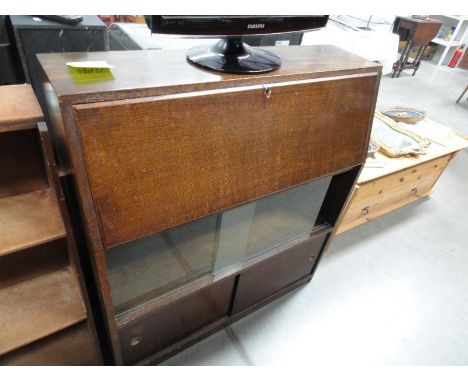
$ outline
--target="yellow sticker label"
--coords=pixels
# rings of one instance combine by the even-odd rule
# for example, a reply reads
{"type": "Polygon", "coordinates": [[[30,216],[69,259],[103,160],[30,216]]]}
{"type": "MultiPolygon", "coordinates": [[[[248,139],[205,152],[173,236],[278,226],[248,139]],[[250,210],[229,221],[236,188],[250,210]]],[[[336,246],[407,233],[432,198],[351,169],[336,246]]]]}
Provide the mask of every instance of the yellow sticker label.
{"type": "Polygon", "coordinates": [[[112,66],[108,64],[104,61],[85,61],[83,62],[75,62],[67,63],[68,68],[70,73],[72,77],[75,82],[92,82],[112,80],[115,79],[111,71],[112,66]]]}

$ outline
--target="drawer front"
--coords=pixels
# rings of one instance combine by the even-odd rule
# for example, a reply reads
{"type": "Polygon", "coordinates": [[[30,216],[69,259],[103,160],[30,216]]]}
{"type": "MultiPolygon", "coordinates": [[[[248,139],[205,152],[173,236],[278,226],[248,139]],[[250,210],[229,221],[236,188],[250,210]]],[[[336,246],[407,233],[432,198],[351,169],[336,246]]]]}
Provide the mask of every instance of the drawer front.
{"type": "Polygon", "coordinates": [[[87,325],[84,323],[67,329],[57,333],[12,352],[0,358],[0,365],[21,366],[84,366],[97,365],[101,364],[101,358],[97,351],[92,339],[92,335],[88,330],[87,325]]]}
{"type": "Polygon", "coordinates": [[[440,174],[447,165],[452,155],[450,154],[445,156],[420,164],[374,180],[359,184],[359,191],[352,202],[357,202],[368,199],[375,196],[384,194],[395,187],[406,186],[410,187],[411,185],[428,176],[436,174],[440,174]]]}
{"type": "Polygon", "coordinates": [[[119,328],[121,348],[124,364],[128,365],[133,364],[167,347],[188,335],[221,318],[228,314],[234,283],[234,278],[229,278],[175,302],[160,308],[154,312],[134,320],[124,325],[119,328]]]}
{"type": "Polygon", "coordinates": [[[215,212],[230,208],[318,177],[362,163],[366,153],[370,120],[373,109],[378,76],[376,73],[329,79],[308,80],[270,85],[271,93],[268,97],[262,85],[129,100],[106,102],[74,106],[76,125],[79,132],[93,198],[103,235],[104,244],[109,247],[155,232],[167,229],[215,212]]]}
{"type": "Polygon", "coordinates": [[[259,302],[295,282],[305,277],[311,273],[313,267],[316,262],[327,237],[329,233],[322,233],[313,238],[279,254],[272,257],[252,268],[247,270],[240,275],[232,313],[237,313],[259,302]]]}
{"type": "Polygon", "coordinates": [[[356,197],[352,200],[351,204],[344,217],[338,232],[342,232],[373,219],[421,198],[425,197],[431,192],[432,188],[445,167],[438,168],[438,170],[418,179],[410,181],[405,181],[394,187],[385,189],[385,178],[359,187],[356,197]],[[374,190],[378,189],[377,193],[371,193],[368,187],[374,190]],[[368,197],[361,198],[361,192],[368,197]]]}

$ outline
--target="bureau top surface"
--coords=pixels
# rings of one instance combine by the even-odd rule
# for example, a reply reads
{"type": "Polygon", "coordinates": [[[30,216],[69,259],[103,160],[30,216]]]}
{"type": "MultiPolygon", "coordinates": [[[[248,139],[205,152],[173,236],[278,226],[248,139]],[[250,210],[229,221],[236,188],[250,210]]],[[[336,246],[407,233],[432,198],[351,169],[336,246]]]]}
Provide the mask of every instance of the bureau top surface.
{"type": "Polygon", "coordinates": [[[223,87],[245,86],[258,84],[323,77],[330,77],[349,74],[379,72],[380,65],[331,45],[268,47],[267,49],[278,54],[282,60],[281,68],[273,72],[261,74],[225,74],[199,69],[186,61],[186,50],[151,50],[39,54],[38,58],[59,99],[75,102],[90,102],[158,95],[213,89],[223,87]],[[66,62],[102,60],[113,66],[112,72],[114,79],[95,82],[75,82],[72,78],[66,62]]]}

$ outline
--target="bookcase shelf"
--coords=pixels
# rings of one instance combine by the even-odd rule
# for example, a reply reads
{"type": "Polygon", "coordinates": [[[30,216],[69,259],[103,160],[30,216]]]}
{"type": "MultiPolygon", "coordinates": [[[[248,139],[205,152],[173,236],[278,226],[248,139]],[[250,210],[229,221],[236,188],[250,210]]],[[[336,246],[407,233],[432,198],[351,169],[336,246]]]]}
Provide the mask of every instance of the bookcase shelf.
{"type": "Polygon", "coordinates": [[[1,312],[0,333],[0,355],[28,344],[86,319],[86,313],[77,282],[69,267],[52,272],[0,289],[0,308],[1,312]]]}
{"type": "Polygon", "coordinates": [[[430,15],[431,18],[441,21],[445,27],[449,28],[453,27],[454,29],[449,41],[439,37],[435,37],[432,41],[434,43],[442,46],[442,52],[437,59],[437,66],[447,65],[451,57],[454,52],[455,48],[459,47],[466,43],[468,38],[468,16],[464,15],[430,15]]]}
{"type": "Polygon", "coordinates": [[[92,318],[88,317],[88,301],[81,279],[81,273],[74,240],[65,206],[45,123],[41,111],[31,87],[22,85],[0,87],[0,293],[0,365],[40,365],[98,364],[102,362],[96,340],[92,318]],[[81,356],[80,351],[86,351],[86,356],[81,356]]]}
{"type": "Polygon", "coordinates": [[[67,236],[55,195],[50,189],[46,189],[13,196],[0,199],[0,225],[2,228],[2,235],[0,238],[0,256],[8,254],[61,238],[67,236]]]}
{"type": "Polygon", "coordinates": [[[0,132],[28,128],[34,128],[34,124],[43,120],[42,112],[33,92],[31,90],[30,86],[24,85],[14,85],[16,86],[0,87],[0,132]]]}

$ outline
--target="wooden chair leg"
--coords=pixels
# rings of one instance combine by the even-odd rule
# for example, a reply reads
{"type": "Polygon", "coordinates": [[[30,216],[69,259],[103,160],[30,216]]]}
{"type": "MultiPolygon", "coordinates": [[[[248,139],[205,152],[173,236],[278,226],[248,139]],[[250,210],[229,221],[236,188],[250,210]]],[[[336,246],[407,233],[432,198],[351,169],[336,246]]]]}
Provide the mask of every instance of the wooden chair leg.
{"type": "Polygon", "coordinates": [[[457,101],[455,102],[457,103],[461,102],[460,101],[464,95],[468,90],[468,85],[461,94],[457,101]]]}

